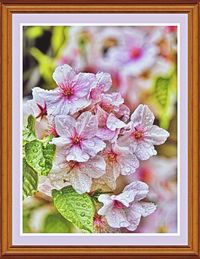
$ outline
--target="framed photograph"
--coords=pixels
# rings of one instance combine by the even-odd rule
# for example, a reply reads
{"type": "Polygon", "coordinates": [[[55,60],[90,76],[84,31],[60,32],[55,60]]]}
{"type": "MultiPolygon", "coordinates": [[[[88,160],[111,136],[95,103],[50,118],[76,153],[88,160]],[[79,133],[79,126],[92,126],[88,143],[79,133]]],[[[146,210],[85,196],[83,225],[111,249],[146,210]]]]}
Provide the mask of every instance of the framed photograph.
{"type": "Polygon", "coordinates": [[[2,48],[1,61],[2,94],[1,107],[1,258],[64,258],[148,258],[199,258],[199,193],[198,162],[199,80],[199,56],[198,52],[199,40],[199,1],[146,1],[142,4],[133,0],[123,4],[113,0],[104,5],[98,1],[60,1],[1,0],[1,44],[2,48]]]}

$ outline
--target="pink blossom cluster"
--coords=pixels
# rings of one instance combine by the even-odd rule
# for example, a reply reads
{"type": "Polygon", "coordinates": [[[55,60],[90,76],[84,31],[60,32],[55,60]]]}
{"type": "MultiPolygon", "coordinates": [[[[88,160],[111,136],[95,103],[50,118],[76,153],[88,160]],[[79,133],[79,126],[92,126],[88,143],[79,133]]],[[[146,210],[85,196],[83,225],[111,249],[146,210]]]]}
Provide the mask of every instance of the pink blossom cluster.
{"type": "MultiPolygon", "coordinates": [[[[39,137],[43,135],[54,135],[52,143],[56,145],[56,154],[52,169],[40,188],[44,190],[44,186],[50,184],[52,189],[60,189],[65,186],[71,185],[79,194],[94,192],[96,184],[108,186],[111,191],[115,191],[117,184],[117,180],[120,175],[125,176],[133,174],[139,166],[141,160],[146,160],[157,154],[154,146],[163,144],[169,135],[167,131],[153,124],[154,122],[154,116],[147,105],[140,104],[131,115],[129,108],[124,104],[124,100],[119,92],[109,92],[112,82],[110,74],[102,72],[95,73],[87,73],[77,72],[68,65],[64,64],[56,68],[52,76],[58,86],[52,90],[45,90],[37,87],[33,89],[33,100],[27,102],[26,107],[26,112],[33,115],[37,118],[36,131],[39,137]]],[[[148,193],[148,186],[144,182],[138,181],[133,181],[118,195],[101,194],[98,199],[101,204],[98,214],[104,217],[110,227],[117,228],[124,227],[133,232],[137,227],[141,218],[150,215],[157,207],[151,202],[143,201],[148,193]]]]}

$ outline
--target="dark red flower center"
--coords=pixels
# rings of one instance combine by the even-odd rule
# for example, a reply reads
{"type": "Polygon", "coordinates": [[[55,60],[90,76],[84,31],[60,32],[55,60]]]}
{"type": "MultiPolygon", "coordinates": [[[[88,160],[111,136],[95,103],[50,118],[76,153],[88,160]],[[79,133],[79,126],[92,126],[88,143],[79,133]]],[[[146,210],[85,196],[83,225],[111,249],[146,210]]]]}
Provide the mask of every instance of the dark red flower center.
{"type": "Polygon", "coordinates": [[[74,92],[73,88],[67,87],[68,88],[63,88],[63,95],[69,98],[70,97],[74,94],[74,92]]]}
{"type": "Polygon", "coordinates": [[[130,54],[130,58],[133,59],[137,59],[141,57],[142,53],[142,49],[140,48],[134,47],[136,48],[131,49],[130,54]]]}
{"type": "Polygon", "coordinates": [[[111,162],[112,162],[116,161],[117,155],[117,154],[111,151],[111,152],[108,153],[107,158],[108,156],[108,161],[111,162]]]}
{"type": "Polygon", "coordinates": [[[119,201],[117,200],[113,200],[113,207],[117,209],[121,209],[125,207],[125,205],[119,201]]]}
{"type": "Polygon", "coordinates": [[[71,139],[73,144],[76,145],[80,144],[81,140],[81,138],[80,137],[76,135],[77,136],[72,137],[72,139],[71,139]]]}
{"type": "Polygon", "coordinates": [[[136,129],[132,134],[133,138],[137,140],[142,140],[144,137],[144,132],[142,130],[138,130],[136,129]]]}
{"type": "Polygon", "coordinates": [[[41,119],[45,116],[47,115],[47,107],[45,102],[44,107],[41,107],[43,106],[37,103],[37,105],[39,109],[39,114],[35,117],[37,118],[41,118],[41,119]]]}

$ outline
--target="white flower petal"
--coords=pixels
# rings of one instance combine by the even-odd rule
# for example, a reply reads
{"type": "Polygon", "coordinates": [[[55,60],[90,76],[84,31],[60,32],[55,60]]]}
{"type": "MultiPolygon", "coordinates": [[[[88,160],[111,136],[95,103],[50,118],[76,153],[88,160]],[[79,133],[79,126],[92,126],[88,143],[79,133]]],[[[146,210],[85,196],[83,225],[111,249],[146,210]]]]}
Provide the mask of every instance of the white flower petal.
{"type": "Polygon", "coordinates": [[[157,152],[154,147],[151,143],[148,143],[144,141],[142,142],[136,146],[137,145],[132,146],[134,149],[135,155],[141,160],[146,160],[150,158],[152,156],[156,155],[157,153],[157,152]]]}
{"type": "Polygon", "coordinates": [[[111,115],[110,113],[107,119],[107,123],[106,124],[109,129],[113,131],[117,130],[115,129],[120,129],[126,126],[126,124],[122,121],[117,118],[116,117],[115,115],[111,113],[111,115]]]}
{"type": "Polygon", "coordinates": [[[136,109],[134,112],[131,116],[131,120],[133,123],[133,127],[140,125],[141,127],[141,124],[144,128],[148,126],[152,126],[155,118],[153,114],[150,110],[147,105],[144,105],[140,104],[136,109]]]}
{"type": "Polygon", "coordinates": [[[75,145],[71,147],[68,151],[68,153],[66,157],[67,161],[69,161],[73,160],[79,162],[86,162],[90,158],[88,154],[81,149],[78,145],[75,145]]]}
{"type": "Polygon", "coordinates": [[[148,128],[147,132],[145,132],[145,141],[149,141],[150,142],[154,145],[160,145],[164,143],[169,136],[169,133],[165,130],[155,125],[153,125],[149,130],[148,128]]]}
{"type": "Polygon", "coordinates": [[[69,65],[65,64],[61,66],[58,66],[55,70],[53,74],[53,79],[56,81],[57,85],[63,84],[67,84],[71,82],[72,80],[76,75],[76,73],[69,65]]]}
{"type": "Polygon", "coordinates": [[[100,156],[97,156],[89,160],[85,163],[81,163],[79,167],[79,170],[80,172],[85,174],[92,178],[98,178],[105,174],[106,164],[104,158],[100,156]]]}
{"type": "Polygon", "coordinates": [[[136,230],[140,222],[141,218],[141,214],[136,211],[134,211],[129,208],[126,213],[128,221],[129,221],[129,226],[126,228],[130,231],[132,231],[136,230]]]}
{"type": "Polygon", "coordinates": [[[118,228],[125,227],[129,226],[130,224],[127,219],[125,211],[123,209],[119,209],[111,208],[113,209],[108,210],[108,212],[105,216],[106,220],[109,225],[110,226],[114,228],[118,228]]]}
{"type": "Polygon", "coordinates": [[[102,89],[103,92],[105,92],[109,90],[112,84],[112,80],[110,75],[109,73],[99,72],[96,74],[97,82],[97,87],[101,89],[102,89]]]}
{"type": "Polygon", "coordinates": [[[77,192],[80,194],[87,192],[89,192],[91,188],[92,182],[91,177],[85,174],[83,174],[78,170],[74,169],[76,170],[72,170],[72,171],[69,175],[69,179],[72,186],[76,191],[77,192]]]}
{"type": "Polygon", "coordinates": [[[73,98],[75,99],[70,102],[70,103],[68,102],[69,109],[69,113],[72,115],[81,110],[87,107],[91,104],[91,101],[86,98],[78,98],[80,99],[73,98]]]}
{"type": "Polygon", "coordinates": [[[76,122],[74,118],[68,115],[60,115],[55,117],[55,124],[56,132],[57,132],[59,136],[67,137],[71,138],[70,137],[74,136],[75,131],[74,127],[75,129],[76,122]]]}
{"type": "Polygon", "coordinates": [[[76,129],[78,134],[83,138],[89,139],[95,136],[96,132],[98,128],[98,122],[97,117],[91,114],[91,112],[83,112],[79,117],[76,124],[76,129]]]}
{"type": "Polygon", "coordinates": [[[83,152],[87,153],[88,154],[92,157],[93,157],[99,152],[103,150],[106,146],[106,144],[100,139],[96,137],[95,137],[91,139],[86,140],[88,139],[82,141],[81,145],[83,152]]]}
{"type": "Polygon", "coordinates": [[[71,139],[66,137],[56,137],[58,138],[53,138],[51,142],[57,146],[61,147],[66,145],[70,145],[71,147],[71,139]]]}
{"type": "Polygon", "coordinates": [[[106,166],[106,172],[101,178],[102,182],[103,182],[112,190],[116,189],[116,181],[120,174],[120,166],[116,163],[117,164],[107,163],[106,166]]]}
{"type": "Polygon", "coordinates": [[[116,136],[117,132],[115,131],[113,131],[105,127],[106,128],[98,128],[97,133],[96,131],[96,136],[101,139],[104,140],[111,140],[116,136]]]}
{"type": "Polygon", "coordinates": [[[139,162],[137,158],[134,154],[129,153],[125,153],[121,156],[119,156],[118,161],[119,165],[120,163],[121,170],[121,174],[124,175],[129,175],[135,172],[136,170],[139,166],[139,162]]]}
{"type": "Polygon", "coordinates": [[[73,81],[75,93],[76,96],[80,98],[88,95],[92,86],[93,83],[96,79],[94,74],[90,73],[79,73],[74,79],[73,81]]]}
{"type": "Polygon", "coordinates": [[[98,210],[98,214],[101,215],[106,215],[108,212],[112,207],[112,202],[113,202],[109,195],[107,194],[101,194],[100,196],[99,194],[98,201],[103,203],[103,206],[98,210]]]}
{"type": "Polygon", "coordinates": [[[120,93],[116,92],[109,94],[103,94],[102,97],[102,102],[106,103],[104,104],[109,104],[109,105],[118,107],[125,102],[124,101],[124,100],[120,93]]]}
{"type": "Polygon", "coordinates": [[[141,202],[135,202],[132,204],[131,205],[130,209],[134,211],[136,211],[142,215],[144,217],[148,216],[153,213],[156,209],[157,206],[154,203],[150,202],[143,202],[139,201],[141,202]]]}
{"type": "Polygon", "coordinates": [[[132,198],[134,195],[134,201],[138,201],[144,198],[145,198],[149,191],[149,188],[147,184],[143,182],[139,181],[135,181],[131,183],[124,188],[123,192],[132,191],[132,198]]]}

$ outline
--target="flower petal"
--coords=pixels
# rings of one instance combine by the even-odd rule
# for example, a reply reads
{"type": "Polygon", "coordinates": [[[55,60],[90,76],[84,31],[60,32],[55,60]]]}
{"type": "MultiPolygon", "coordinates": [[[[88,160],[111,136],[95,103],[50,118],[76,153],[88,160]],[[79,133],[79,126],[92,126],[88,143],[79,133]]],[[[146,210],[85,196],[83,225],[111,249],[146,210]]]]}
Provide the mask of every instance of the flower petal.
{"type": "Polygon", "coordinates": [[[129,208],[126,213],[127,218],[129,222],[129,226],[126,228],[130,231],[132,231],[136,230],[140,222],[141,218],[141,214],[136,211],[135,211],[130,208],[129,208]]]}
{"type": "Polygon", "coordinates": [[[120,163],[121,170],[121,174],[124,175],[129,175],[135,172],[136,170],[139,166],[139,162],[137,158],[134,154],[130,153],[124,153],[123,155],[119,156],[118,161],[119,165],[120,163]]]}
{"type": "Polygon", "coordinates": [[[156,155],[157,153],[157,152],[154,147],[153,144],[143,141],[144,142],[142,142],[136,146],[137,145],[132,145],[132,149],[133,147],[135,151],[134,151],[136,156],[141,160],[146,160],[150,158],[152,156],[156,155]]]}
{"type": "Polygon", "coordinates": [[[134,112],[131,116],[131,120],[133,124],[133,127],[140,125],[141,127],[141,124],[144,128],[148,126],[152,126],[155,118],[153,114],[150,110],[147,105],[144,105],[140,104],[136,109],[134,112]]]}
{"type": "Polygon", "coordinates": [[[101,89],[103,93],[104,92],[105,92],[109,90],[112,84],[112,80],[110,75],[109,73],[99,72],[96,74],[97,82],[97,87],[101,89]]]}
{"type": "Polygon", "coordinates": [[[108,211],[108,212],[105,216],[106,220],[107,220],[108,225],[114,228],[118,228],[125,227],[129,226],[130,224],[127,219],[125,211],[122,209],[117,209],[113,208],[108,211]]]}
{"type": "Polygon", "coordinates": [[[58,66],[55,70],[53,74],[53,79],[56,81],[57,85],[64,84],[70,84],[70,83],[72,80],[76,75],[76,73],[69,65],[65,64],[61,66],[58,66]]]}
{"type": "Polygon", "coordinates": [[[143,182],[139,181],[135,181],[131,183],[124,188],[123,192],[131,191],[132,193],[132,198],[134,195],[134,201],[138,201],[144,198],[145,198],[149,191],[149,188],[147,184],[143,182]]]}
{"type": "Polygon", "coordinates": [[[86,162],[90,158],[88,154],[81,149],[78,145],[75,145],[71,147],[68,151],[68,153],[66,157],[66,160],[69,161],[73,160],[79,162],[86,162]]]}
{"type": "Polygon", "coordinates": [[[113,131],[117,130],[115,129],[120,129],[126,126],[126,124],[122,121],[117,118],[116,117],[114,114],[110,113],[107,119],[107,123],[106,124],[109,129],[113,131]]]}
{"type": "Polygon", "coordinates": [[[157,206],[154,203],[150,202],[135,202],[131,205],[130,209],[134,211],[136,211],[142,215],[144,217],[148,216],[153,213],[156,209],[157,206]]]}
{"type": "Polygon", "coordinates": [[[105,127],[103,128],[99,128],[96,133],[96,136],[101,139],[104,140],[111,140],[116,136],[117,132],[115,131],[113,131],[105,127]]]}
{"type": "Polygon", "coordinates": [[[76,122],[74,118],[68,115],[60,115],[55,117],[55,124],[56,132],[57,132],[59,136],[67,137],[69,138],[74,136],[75,132],[75,130],[76,122]]]}
{"type": "Polygon", "coordinates": [[[98,213],[100,215],[106,215],[108,212],[112,207],[112,206],[113,201],[112,200],[108,194],[101,194],[100,196],[99,194],[98,201],[104,204],[103,205],[99,210],[98,213]]]}
{"type": "Polygon", "coordinates": [[[78,134],[83,138],[89,139],[95,136],[96,132],[98,128],[98,121],[96,116],[92,115],[92,113],[90,112],[83,112],[79,117],[76,124],[76,129],[78,134]]]}
{"type": "Polygon", "coordinates": [[[145,132],[145,141],[149,141],[150,142],[154,145],[160,145],[164,143],[169,136],[169,133],[165,130],[155,125],[153,125],[149,130],[148,128],[147,132],[145,132]]]}
{"type": "Polygon", "coordinates": [[[106,144],[100,139],[96,137],[93,138],[84,140],[83,140],[81,144],[82,150],[86,153],[93,157],[94,156],[99,152],[103,150],[105,148],[106,144]]]}
{"type": "Polygon", "coordinates": [[[67,145],[71,146],[71,139],[66,137],[56,137],[58,138],[53,138],[51,142],[57,146],[61,147],[67,145]]]}
{"type": "Polygon", "coordinates": [[[82,194],[86,192],[89,192],[91,188],[92,182],[91,177],[85,174],[82,174],[79,170],[75,169],[69,174],[69,180],[72,185],[73,188],[80,194],[82,194]]]}
{"type": "Polygon", "coordinates": [[[81,110],[89,106],[91,102],[86,98],[81,98],[80,100],[80,98],[76,100],[76,97],[75,99],[70,102],[70,104],[68,101],[69,113],[72,115],[81,110]]]}
{"type": "Polygon", "coordinates": [[[75,95],[80,98],[88,95],[92,86],[94,81],[96,81],[96,78],[94,74],[90,73],[80,73],[74,78],[73,83],[74,87],[75,95]]]}
{"type": "Polygon", "coordinates": [[[97,156],[89,160],[85,163],[80,163],[79,170],[82,173],[87,175],[92,178],[98,178],[105,174],[106,164],[104,159],[103,158],[103,157],[97,155],[97,156]]]}

